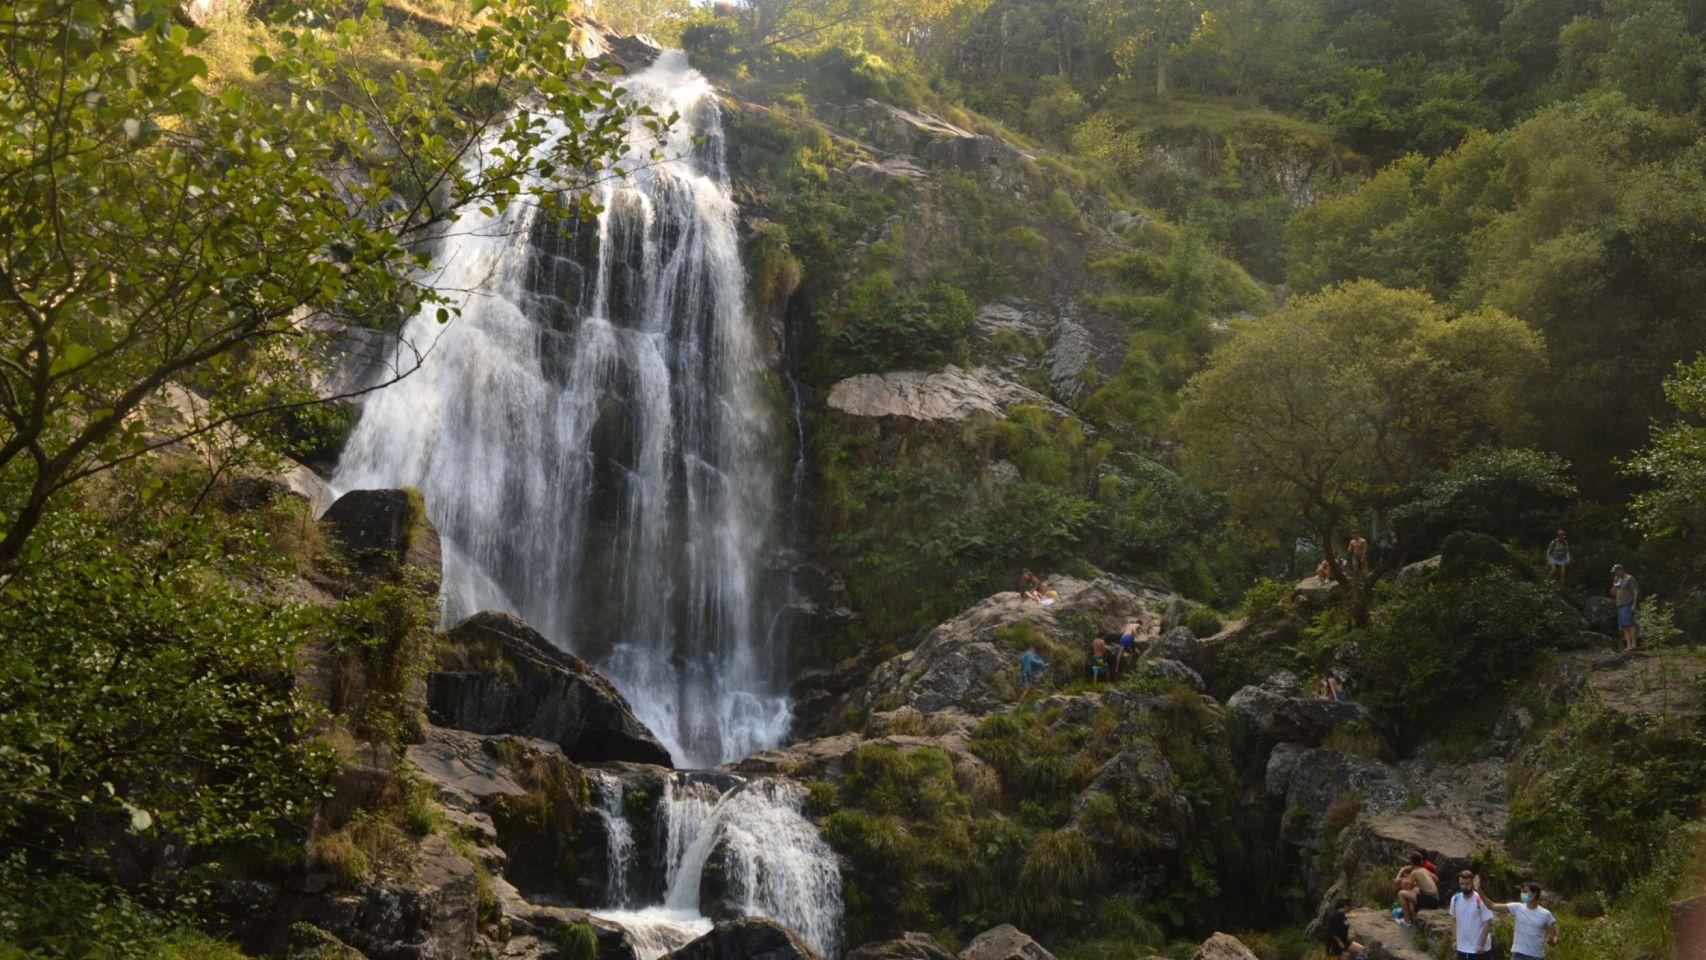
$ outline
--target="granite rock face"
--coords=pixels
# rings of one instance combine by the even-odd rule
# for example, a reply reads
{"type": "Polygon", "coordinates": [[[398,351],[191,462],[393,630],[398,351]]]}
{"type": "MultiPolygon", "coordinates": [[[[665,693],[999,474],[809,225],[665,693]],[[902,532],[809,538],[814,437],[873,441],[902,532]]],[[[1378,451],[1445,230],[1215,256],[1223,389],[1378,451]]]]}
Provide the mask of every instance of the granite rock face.
{"type": "Polygon", "coordinates": [[[451,629],[440,670],[427,679],[427,713],[435,725],[482,734],[513,733],[556,743],[570,760],[581,762],[625,761],[670,766],[670,753],[633,713],[625,698],[611,683],[581,659],[559,649],[517,617],[498,611],[481,611],[451,629]]]}
{"type": "Polygon", "coordinates": [[[1054,956],[1034,940],[1010,924],[1004,924],[982,933],[972,940],[960,954],[960,960],[1054,960],[1054,956]]]}

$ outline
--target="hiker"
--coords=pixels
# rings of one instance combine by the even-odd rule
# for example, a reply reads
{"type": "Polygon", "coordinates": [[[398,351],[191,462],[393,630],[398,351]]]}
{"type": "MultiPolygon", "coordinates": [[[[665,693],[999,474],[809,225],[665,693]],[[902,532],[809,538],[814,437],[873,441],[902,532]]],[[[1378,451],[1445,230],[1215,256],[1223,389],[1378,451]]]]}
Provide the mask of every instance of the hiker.
{"type": "Polygon", "coordinates": [[[1043,599],[1043,595],[1047,588],[1046,584],[1031,571],[1027,568],[1022,571],[1018,581],[1019,591],[1024,598],[1035,600],[1039,602],[1043,599]]]}
{"type": "Polygon", "coordinates": [[[1496,913],[1507,914],[1513,918],[1514,930],[1511,960],[1544,960],[1548,945],[1557,945],[1558,939],[1556,919],[1550,911],[1540,905],[1541,887],[1533,881],[1523,884],[1519,902],[1505,903],[1489,903],[1489,907],[1496,913]]]}
{"type": "Polygon", "coordinates": [[[1327,939],[1325,944],[1328,955],[1344,960],[1360,960],[1367,957],[1366,947],[1351,939],[1348,919],[1351,908],[1351,900],[1341,897],[1336,903],[1327,921],[1327,939]]]}
{"type": "Polygon", "coordinates": [[[1414,922],[1415,915],[1419,910],[1438,909],[1441,905],[1438,892],[1437,875],[1425,865],[1425,858],[1419,853],[1412,853],[1406,866],[1401,868],[1395,880],[1400,888],[1398,892],[1402,916],[1395,921],[1401,926],[1408,927],[1414,922]]]}
{"type": "Polygon", "coordinates": [[[1620,564],[1616,564],[1612,569],[1613,580],[1611,594],[1615,599],[1618,624],[1622,631],[1626,645],[1626,650],[1633,650],[1637,648],[1638,630],[1635,613],[1639,597],[1639,587],[1635,578],[1620,564]]]}
{"type": "Polygon", "coordinates": [[[1567,582],[1567,567],[1571,558],[1571,551],[1565,530],[1560,528],[1546,550],[1546,559],[1547,567],[1546,576],[1549,581],[1556,574],[1561,586],[1567,582]]]}
{"type": "Polygon", "coordinates": [[[1033,690],[1037,672],[1047,668],[1047,664],[1040,657],[1033,648],[1028,648],[1022,655],[1019,662],[1020,670],[1020,680],[1022,688],[1020,701],[1022,704],[1033,690]]]}
{"type": "Polygon", "coordinates": [[[1099,633],[1092,641],[1091,650],[1091,676],[1092,682],[1098,682],[1106,679],[1107,669],[1107,642],[1099,633]]]}
{"type": "Polygon", "coordinates": [[[1118,644],[1115,656],[1115,676],[1123,675],[1126,661],[1128,657],[1135,658],[1137,650],[1137,637],[1142,631],[1143,627],[1141,619],[1125,624],[1118,639],[1118,644]]]}
{"type": "Polygon", "coordinates": [[[1451,899],[1449,908],[1454,934],[1457,960],[1469,960],[1490,956],[1492,941],[1492,923],[1494,915],[1479,891],[1477,877],[1467,869],[1459,874],[1459,890],[1451,899]]]}
{"type": "Polygon", "coordinates": [[[1356,570],[1359,575],[1366,577],[1369,573],[1368,560],[1368,542],[1360,533],[1356,533],[1351,536],[1347,546],[1347,562],[1356,570]]]}

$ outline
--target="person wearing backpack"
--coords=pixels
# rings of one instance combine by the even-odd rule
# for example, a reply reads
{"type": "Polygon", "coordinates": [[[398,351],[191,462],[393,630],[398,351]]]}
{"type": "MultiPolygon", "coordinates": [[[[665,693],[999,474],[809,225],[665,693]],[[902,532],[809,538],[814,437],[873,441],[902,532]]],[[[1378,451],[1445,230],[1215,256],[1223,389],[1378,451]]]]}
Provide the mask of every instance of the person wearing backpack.
{"type": "Polygon", "coordinates": [[[1472,872],[1465,870],[1459,874],[1459,891],[1450,899],[1449,908],[1454,936],[1457,960],[1473,960],[1490,956],[1492,941],[1492,922],[1495,915],[1478,890],[1478,880],[1472,872]]]}

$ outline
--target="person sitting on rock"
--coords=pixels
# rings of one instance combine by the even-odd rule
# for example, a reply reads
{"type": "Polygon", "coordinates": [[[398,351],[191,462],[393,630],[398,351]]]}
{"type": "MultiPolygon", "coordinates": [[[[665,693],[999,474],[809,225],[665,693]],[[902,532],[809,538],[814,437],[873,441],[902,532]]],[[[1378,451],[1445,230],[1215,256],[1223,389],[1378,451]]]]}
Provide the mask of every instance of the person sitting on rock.
{"type": "Polygon", "coordinates": [[[1326,949],[1328,954],[1341,960],[1360,960],[1367,957],[1366,947],[1352,939],[1349,926],[1349,915],[1351,908],[1351,900],[1341,897],[1336,903],[1327,921],[1327,932],[1326,949]]]}
{"type": "Polygon", "coordinates": [[[1018,581],[1019,591],[1023,597],[1040,602],[1043,598],[1044,592],[1048,589],[1045,583],[1027,568],[1022,571],[1018,581]]]}
{"type": "Polygon", "coordinates": [[[1349,702],[1349,695],[1343,682],[1335,673],[1329,673],[1326,678],[1328,699],[1338,702],[1349,702]]]}
{"type": "Polygon", "coordinates": [[[1416,913],[1421,910],[1438,909],[1441,905],[1438,893],[1437,876],[1423,865],[1423,857],[1418,853],[1413,853],[1408,864],[1399,871],[1396,880],[1400,888],[1399,894],[1402,916],[1395,921],[1400,925],[1407,927],[1413,923],[1416,913]]]}
{"type": "Polygon", "coordinates": [[[1020,670],[1021,693],[1020,702],[1023,703],[1033,690],[1037,679],[1036,674],[1047,667],[1046,662],[1042,660],[1033,648],[1028,648],[1021,657],[1019,662],[1020,670]]]}
{"type": "Polygon", "coordinates": [[[1547,947],[1558,943],[1557,923],[1552,913],[1540,904],[1541,888],[1536,882],[1523,883],[1520,902],[1500,903],[1488,901],[1487,905],[1495,914],[1508,914],[1513,918],[1514,930],[1511,956],[1512,960],[1544,960],[1547,947]]]}
{"type": "Polygon", "coordinates": [[[1333,694],[1330,682],[1324,674],[1316,677],[1314,681],[1315,695],[1315,699],[1324,701],[1333,699],[1333,694]]]}
{"type": "Polygon", "coordinates": [[[1318,565],[1316,570],[1315,577],[1319,582],[1324,584],[1333,581],[1333,575],[1332,566],[1329,559],[1323,558],[1318,565]]]}

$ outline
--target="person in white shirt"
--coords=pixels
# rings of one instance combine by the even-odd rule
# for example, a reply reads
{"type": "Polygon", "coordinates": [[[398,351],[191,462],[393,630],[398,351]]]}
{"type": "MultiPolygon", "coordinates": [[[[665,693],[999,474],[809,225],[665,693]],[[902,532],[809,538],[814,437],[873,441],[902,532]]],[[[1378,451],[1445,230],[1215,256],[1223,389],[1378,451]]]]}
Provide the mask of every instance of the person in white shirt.
{"type": "Polygon", "coordinates": [[[1544,960],[1548,945],[1557,945],[1558,939],[1556,920],[1552,913],[1540,905],[1541,889],[1536,882],[1523,883],[1520,903],[1490,904],[1491,909],[1497,913],[1510,914],[1514,923],[1514,935],[1512,947],[1512,960],[1544,960]]]}
{"type": "Polygon", "coordinates": [[[1459,874],[1459,892],[1452,896],[1449,907],[1455,939],[1457,960],[1469,960],[1489,956],[1491,948],[1493,912],[1477,889],[1475,875],[1468,870],[1459,874]]]}

